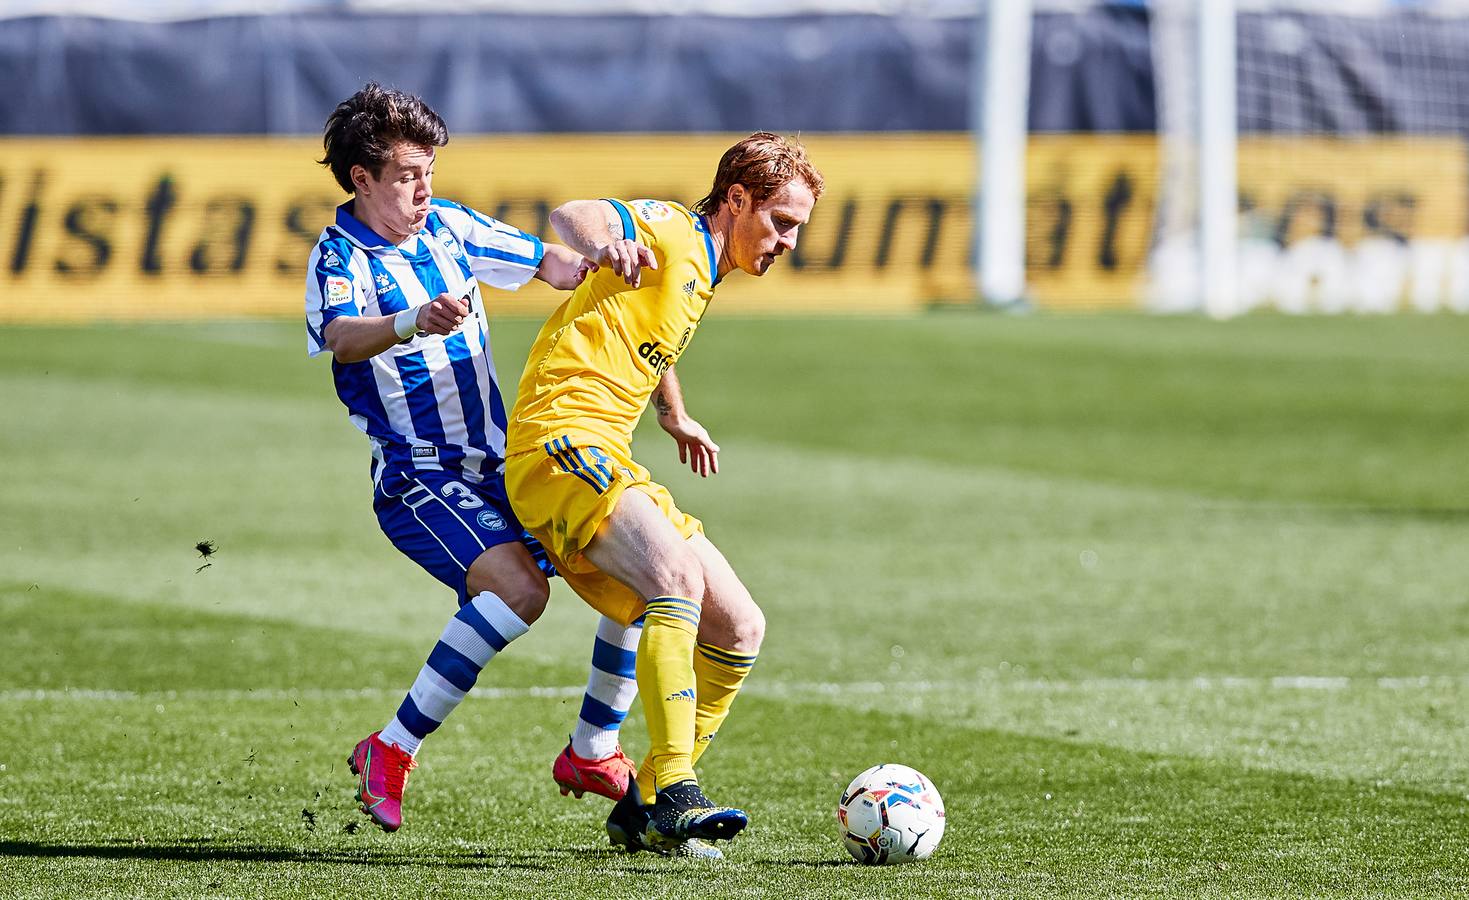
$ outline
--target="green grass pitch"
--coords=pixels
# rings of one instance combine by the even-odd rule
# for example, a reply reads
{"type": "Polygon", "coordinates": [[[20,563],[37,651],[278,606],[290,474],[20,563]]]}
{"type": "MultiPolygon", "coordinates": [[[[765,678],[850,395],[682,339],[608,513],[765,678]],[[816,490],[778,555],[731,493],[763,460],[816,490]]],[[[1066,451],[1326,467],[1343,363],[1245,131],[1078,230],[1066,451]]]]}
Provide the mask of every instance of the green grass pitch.
{"type": "MultiPolygon", "coordinates": [[[[0,330],[0,735],[0,897],[627,897],[1464,896],[1469,883],[1469,318],[1254,318],[1223,324],[1188,318],[935,315],[893,320],[708,320],[680,368],[691,408],[723,446],[720,475],[704,481],[679,470],[671,441],[645,427],[637,451],[730,557],[768,613],[769,637],[748,689],[700,770],[712,795],[750,810],[754,822],[719,866],[613,853],[602,831],[606,802],[560,798],[548,770],[574,721],[596,617],[562,586],[533,631],[485,671],[480,690],[423,749],[399,834],[360,827],[344,760],[353,743],[388,719],[453,607],[453,597],[391,549],[370,514],[366,445],[336,403],[326,361],[305,359],[302,328],[286,323],[0,330]],[[850,864],[835,835],[834,802],[850,776],[879,761],[906,762],[930,775],[948,802],[948,834],[929,863],[881,870],[850,864]]],[[[514,385],[534,324],[494,323],[502,379],[514,385]]],[[[647,745],[636,711],[624,741],[635,754],[647,745]]]]}

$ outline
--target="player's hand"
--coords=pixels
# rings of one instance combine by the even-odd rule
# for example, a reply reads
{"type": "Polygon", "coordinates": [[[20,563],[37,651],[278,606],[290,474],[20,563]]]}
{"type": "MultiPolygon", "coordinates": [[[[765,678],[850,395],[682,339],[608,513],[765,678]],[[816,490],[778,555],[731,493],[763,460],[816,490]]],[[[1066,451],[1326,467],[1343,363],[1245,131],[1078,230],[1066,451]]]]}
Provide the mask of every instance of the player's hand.
{"type": "Polygon", "coordinates": [[[597,265],[610,268],[630,286],[635,288],[640,286],[642,268],[656,270],[657,266],[656,260],[651,250],[631,239],[621,239],[598,248],[592,261],[597,265]]]}
{"type": "Polygon", "coordinates": [[[468,305],[462,301],[446,293],[441,293],[431,302],[420,307],[416,320],[418,329],[429,334],[444,335],[452,334],[463,323],[470,312],[468,305]]]}
{"type": "Polygon", "coordinates": [[[697,421],[686,416],[679,417],[659,415],[658,420],[660,426],[674,438],[678,445],[680,462],[688,464],[693,472],[703,477],[718,473],[718,460],[719,446],[713,442],[705,428],[697,421]]]}
{"type": "Polygon", "coordinates": [[[558,290],[572,291],[583,282],[589,272],[596,270],[597,266],[569,248],[555,244],[546,244],[544,255],[535,276],[558,290]]]}

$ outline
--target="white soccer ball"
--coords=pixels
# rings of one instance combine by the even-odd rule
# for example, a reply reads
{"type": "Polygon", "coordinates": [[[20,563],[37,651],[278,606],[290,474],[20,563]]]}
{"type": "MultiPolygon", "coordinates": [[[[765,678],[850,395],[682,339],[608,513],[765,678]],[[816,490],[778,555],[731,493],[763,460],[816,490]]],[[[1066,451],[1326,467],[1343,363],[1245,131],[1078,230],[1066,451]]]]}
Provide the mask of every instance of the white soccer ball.
{"type": "Polygon", "coordinates": [[[870,865],[894,864],[929,858],[939,843],[945,828],[945,812],[942,799],[934,786],[924,775],[909,767],[897,764],[879,764],[858,775],[843,792],[837,810],[843,844],[856,861],[870,865]]]}

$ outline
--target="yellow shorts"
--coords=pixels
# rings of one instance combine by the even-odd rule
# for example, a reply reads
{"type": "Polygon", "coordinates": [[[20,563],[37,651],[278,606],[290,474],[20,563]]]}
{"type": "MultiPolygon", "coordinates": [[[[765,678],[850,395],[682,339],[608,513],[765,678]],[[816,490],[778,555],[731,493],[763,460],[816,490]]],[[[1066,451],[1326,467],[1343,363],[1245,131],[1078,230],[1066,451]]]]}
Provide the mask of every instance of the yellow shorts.
{"type": "Polygon", "coordinates": [[[649,471],[631,459],[625,448],[604,448],[567,433],[545,443],[543,450],[513,454],[505,463],[505,484],[510,503],[526,529],[540,541],[564,580],[595,610],[626,625],[642,615],[645,600],[621,582],[597,569],[582,553],[614,509],[624,490],[634,488],[649,496],[685,539],[704,532],[701,521],[679,510],[667,488],[651,480],[649,471]]]}

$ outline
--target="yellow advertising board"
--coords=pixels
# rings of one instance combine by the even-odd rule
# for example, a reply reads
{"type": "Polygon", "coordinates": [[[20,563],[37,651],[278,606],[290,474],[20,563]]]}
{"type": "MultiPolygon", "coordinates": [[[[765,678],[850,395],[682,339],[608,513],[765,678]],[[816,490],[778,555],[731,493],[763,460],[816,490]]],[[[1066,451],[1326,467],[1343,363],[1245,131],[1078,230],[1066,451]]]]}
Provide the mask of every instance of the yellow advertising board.
{"type": "MultiPolygon", "coordinates": [[[[1411,253],[1430,243],[1458,240],[1465,235],[1469,205],[1469,153],[1459,137],[1372,137],[1348,139],[1304,136],[1245,136],[1238,144],[1238,185],[1241,237],[1256,251],[1263,242],[1276,252],[1242,254],[1240,278],[1268,294],[1272,283],[1286,276],[1276,270],[1301,268],[1281,258],[1306,238],[1322,239],[1343,249],[1340,258],[1350,263],[1352,250],[1368,238],[1383,238],[1411,253]]],[[[1157,218],[1160,166],[1158,142],[1152,135],[1032,135],[1028,151],[1027,282],[1037,302],[1053,308],[1137,303],[1150,289],[1148,259],[1162,237],[1157,218]]],[[[1393,288],[1405,299],[1407,283],[1393,288]]]]}
{"type": "MultiPolygon", "coordinates": [[[[171,138],[167,139],[13,139],[0,142],[0,320],[119,319],[301,314],[308,252],[344,197],[327,171],[314,162],[322,150],[312,139],[171,138]]],[[[813,136],[805,140],[830,185],[796,251],[764,278],[732,277],[721,285],[714,309],[725,313],[893,312],[913,309],[937,297],[969,297],[969,197],[973,164],[970,142],[961,138],[903,135],[892,137],[813,136]]],[[[564,200],[588,197],[665,198],[692,202],[706,193],[719,157],[738,136],[596,136],[454,137],[436,162],[435,192],[554,240],[545,219],[564,200]]],[[[556,292],[536,281],[515,294],[493,292],[500,312],[543,315],[554,305],[556,292]]]]}
{"type": "Polygon", "coordinates": [[[1469,184],[1469,156],[1462,138],[1415,136],[1349,138],[1289,137],[1254,137],[1241,140],[1238,151],[1240,206],[1244,236],[1268,238],[1286,246],[1308,237],[1326,237],[1351,247],[1368,236],[1386,236],[1398,240],[1459,238],[1465,234],[1469,184]]]}
{"type": "Polygon", "coordinates": [[[1140,295],[1152,233],[1158,181],[1157,139],[1150,135],[1067,135],[1032,135],[1027,154],[1026,258],[1028,291],[1039,304],[1065,308],[1134,307],[1140,295]]]}
{"type": "MultiPolygon", "coordinates": [[[[322,150],[314,138],[0,138],[0,322],[301,315],[306,255],[344,197],[318,159],[322,150]]],[[[892,313],[974,298],[972,213],[975,155],[968,136],[947,134],[819,135],[802,137],[827,180],[827,191],[794,252],[762,279],[736,275],[720,286],[715,313],[892,313]]],[[[1464,231],[1469,162],[1459,139],[1379,139],[1249,138],[1239,144],[1242,221],[1246,233],[1267,233],[1286,245],[1310,233],[1350,243],[1366,235],[1459,237],[1464,231]]],[[[1027,263],[1029,291],[1039,305],[1054,308],[1135,307],[1144,292],[1148,254],[1157,246],[1158,148],[1151,135],[1036,135],[1030,141],[1027,168],[1027,263]]],[[[587,197],[666,198],[691,202],[706,193],[718,157],[738,135],[457,136],[439,155],[435,191],[549,239],[548,212],[564,200],[587,197]]],[[[556,301],[555,292],[536,281],[516,294],[494,293],[501,313],[544,315],[556,301]]]]}

